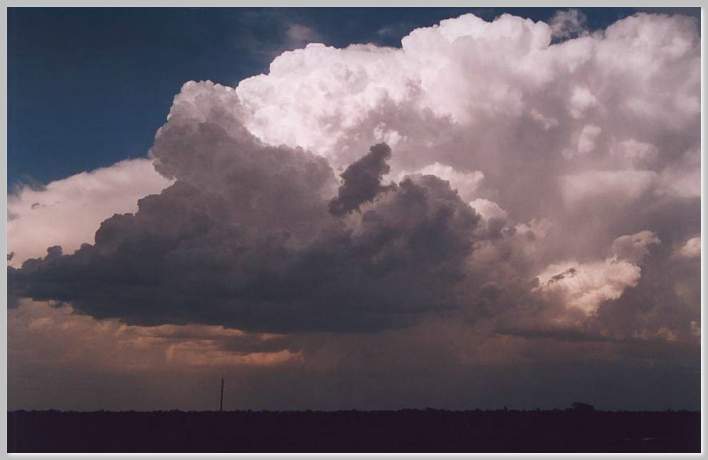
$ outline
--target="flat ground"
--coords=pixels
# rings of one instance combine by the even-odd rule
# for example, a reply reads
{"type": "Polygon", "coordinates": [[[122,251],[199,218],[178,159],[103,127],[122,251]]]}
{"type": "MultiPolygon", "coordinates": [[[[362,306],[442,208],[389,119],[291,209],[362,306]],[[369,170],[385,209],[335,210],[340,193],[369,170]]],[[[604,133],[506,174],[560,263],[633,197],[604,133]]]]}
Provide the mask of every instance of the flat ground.
{"type": "Polygon", "coordinates": [[[630,412],[524,411],[464,411],[404,410],[399,411],[277,412],[240,411],[236,412],[101,412],[17,411],[8,413],[8,446],[10,452],[633,452],[700,452],[700,412],[630,412]]]}

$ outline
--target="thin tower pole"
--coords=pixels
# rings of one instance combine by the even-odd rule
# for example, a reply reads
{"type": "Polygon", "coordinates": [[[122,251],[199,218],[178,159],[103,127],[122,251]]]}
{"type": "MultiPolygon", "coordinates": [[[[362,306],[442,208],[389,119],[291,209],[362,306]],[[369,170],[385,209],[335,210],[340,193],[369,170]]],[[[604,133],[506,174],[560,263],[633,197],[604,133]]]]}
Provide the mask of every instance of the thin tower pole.
{"type": "Polygon", "coordinates": [[[220,401],[220,405],[219,410],[220,412],[223,411],[223,399],[224,383],[224,379],[222,375],[221,380],[220,401]]]}

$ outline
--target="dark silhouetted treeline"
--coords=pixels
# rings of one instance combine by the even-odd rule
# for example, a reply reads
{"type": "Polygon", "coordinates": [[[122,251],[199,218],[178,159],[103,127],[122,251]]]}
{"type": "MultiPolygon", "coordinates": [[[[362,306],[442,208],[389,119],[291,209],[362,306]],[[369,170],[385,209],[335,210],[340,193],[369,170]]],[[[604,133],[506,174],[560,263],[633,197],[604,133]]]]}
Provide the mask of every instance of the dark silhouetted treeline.
{"type": "Polygon", "coordinates": [[[653,412],[608,412],[591,410],[586,407],[580,410],[524,411],[453,411],[433,410],[301,412],[249,411],[227,412],[105,412],[17,411],[8,413],[8,446],[10,452],[476,452],[700,452],[700,413],[681,411],[653,412]]]}

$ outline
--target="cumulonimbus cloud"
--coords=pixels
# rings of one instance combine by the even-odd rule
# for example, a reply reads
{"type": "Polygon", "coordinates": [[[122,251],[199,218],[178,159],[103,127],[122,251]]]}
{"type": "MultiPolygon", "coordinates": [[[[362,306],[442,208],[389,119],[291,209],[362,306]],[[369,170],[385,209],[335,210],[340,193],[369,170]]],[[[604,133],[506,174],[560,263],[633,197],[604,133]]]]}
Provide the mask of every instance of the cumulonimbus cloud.
{"type": "Polygon", "coordinates": [[[176,97],[167,122],[158,132],[149,156],[165,182],[175,182],[160,193],[140,199],[136,213],[115,215],[102,222],[94,239],[74,253],[53,249],[44,259],[32,259],[10,273],[11,295],[71,302],[78,311],[138,324],[189,323],[222,324],[256,331],[368,331],[408,326],[430,315],[456,315],[468,321],[489,321],[508,331],[543,330],[558,322],[603,336],[662,336],[696,340],[692,326],[700,317],[694,259],[674,255],[697,253],[687,242],[700,232],[697,163],[700,149],[700,40],[695,22],[687,17],[637,14],[596,32],[554,43],[564,35],[547,24],[504,14],[490,23],[469,14],[410,32],[399,49],[357,44],[341,49],[316,44],[281,54],[271,64],[269,73],[248,78],[234,88],[206,82],[188,82],[176,97]],[[645,295],[649,280],[666,287],[659,304],[645,295]],[[681,266],[656,281],[659,266],[681,266]],[[662,306],[672,302],[682,307],[670,312],[662,306]]]}

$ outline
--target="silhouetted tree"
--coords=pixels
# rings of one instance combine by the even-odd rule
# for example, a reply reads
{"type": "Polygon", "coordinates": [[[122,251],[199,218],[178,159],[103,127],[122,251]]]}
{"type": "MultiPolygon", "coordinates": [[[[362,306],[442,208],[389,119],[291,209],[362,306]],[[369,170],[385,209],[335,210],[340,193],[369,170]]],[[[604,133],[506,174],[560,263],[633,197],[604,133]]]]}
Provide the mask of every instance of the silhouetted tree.
{"type": "Polygon", "coordinates": [[[571,406],[571,407],[573,411],[586,413],[587,412],[591,412],[595,411],[595,409],[593,405],[587,403],[579,402],[573,402],[571,406]]]}

